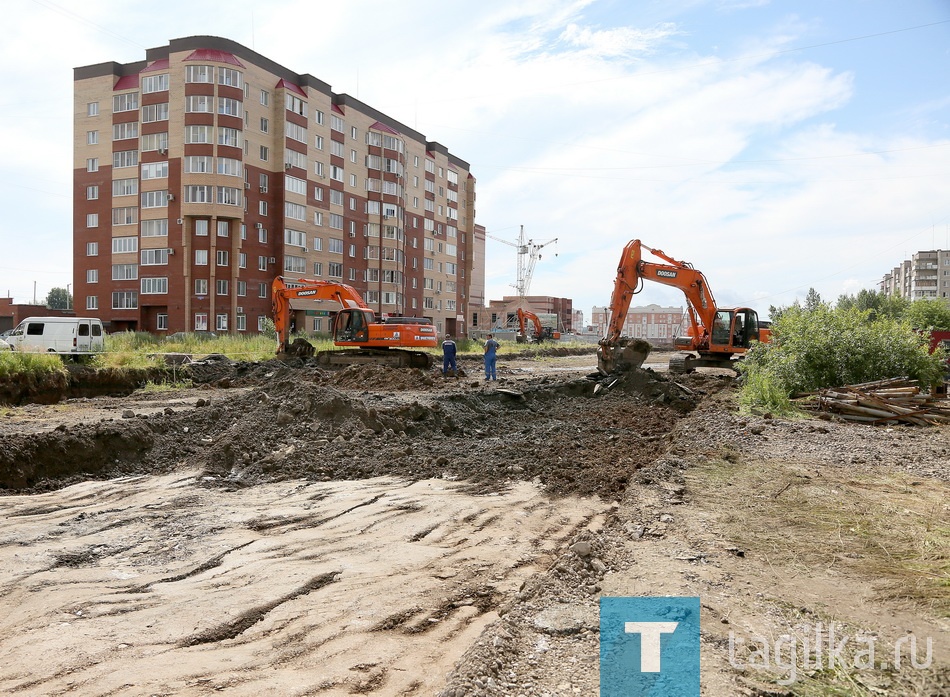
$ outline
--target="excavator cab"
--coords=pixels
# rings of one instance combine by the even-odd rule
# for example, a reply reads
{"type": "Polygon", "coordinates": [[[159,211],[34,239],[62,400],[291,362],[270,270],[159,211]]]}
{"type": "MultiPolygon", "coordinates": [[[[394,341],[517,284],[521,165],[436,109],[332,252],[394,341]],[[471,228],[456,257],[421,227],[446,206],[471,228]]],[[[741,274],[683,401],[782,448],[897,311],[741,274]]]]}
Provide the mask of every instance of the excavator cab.
{"type": "Polygon", "coordinates": [[[369,340],[369,325],[374,321],[374,312],[365,310],[353,308],[347,308],[339,311],[336,316],[333,328],[333,338],[335,342],[365,342],[369,340]]]}
{"type": "Polygon", "coordinates": [[[717,311],[715,318],[709,347],[711,351],[738,351],[743,352],[750,347],[752,341],[759,339],[759,324],[756,311],[747,308],[739,308],[734,310],[726,309],[717,311]]]}

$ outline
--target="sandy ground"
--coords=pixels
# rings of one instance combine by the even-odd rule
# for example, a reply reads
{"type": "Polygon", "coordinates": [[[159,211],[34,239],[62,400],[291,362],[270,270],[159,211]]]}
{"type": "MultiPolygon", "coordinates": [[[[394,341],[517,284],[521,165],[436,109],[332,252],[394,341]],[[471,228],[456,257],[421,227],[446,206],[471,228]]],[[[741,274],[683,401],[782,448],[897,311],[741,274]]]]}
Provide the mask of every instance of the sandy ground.
{"type": "Polygon", "coordinates": [[[485,385],[474,362],[459,381],[413,371],[359,369],[327,373],[310,367],[208,368],[204,388],[0,409],[0,469],[6,492],[0,505],[0,692],[21,695],[480,695],[598,695],[598,601],[601,596],[682,595],[702,598],[703,695],[946,694],[950,686],[947,589],[950,433],[939,429],[883,428],[738,416],[732,377],[712,371],[671,381],[664,377],[662,355],[639,377],[593,397],[592,356],[500,362],[500,383],[485,385]],[[853,636],[873,634],[879,648],[876,666],[856,669],[850,644],[841,661],[809,670],[755,667],[736,639],[798,637],[832,626],[853,636]],[[919,669],[894,669],[894,647],[909,636],[919,639],[919,669]],[[931,659],[923,662],[925,638],[932,638],[931,659]]]}

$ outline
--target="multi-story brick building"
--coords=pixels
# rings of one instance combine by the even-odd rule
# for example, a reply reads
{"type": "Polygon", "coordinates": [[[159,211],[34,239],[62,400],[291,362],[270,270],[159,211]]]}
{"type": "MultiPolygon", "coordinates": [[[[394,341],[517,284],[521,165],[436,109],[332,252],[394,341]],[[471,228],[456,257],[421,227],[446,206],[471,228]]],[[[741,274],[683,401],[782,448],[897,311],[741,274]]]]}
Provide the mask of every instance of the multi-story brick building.
{"type": "MultiPolygon", "coordinates": [[[[684,315],[684,307],[662,307],[655,304],[645,306],[630,307],[625,318],[622,334],[629,337],[645,339],[658,346],[673,346],[674,339],[684,333],[683,319],[684,315]]],[[[593,306],[591,324],[595,332],[601,336],[605,335],[610,318],[610,307],[593,306]]]]}
{"type": "Polygon", "coordinates": [[[915,253],[910,260],[906,260],[883,277],[879,285],[880,291],[886,295],[897,295],[911,300],[924,299],[940,299],[950,304],[950,250],[928,250],[915,253]]]}
{"type": "MultiPolygon", "coordinates": [[[[276,276],[331,280],[355,286],[370,307],[382,314],[431,317],[440,331],[464,335],[469,304],[474,259],[484,262],[484,236],[475,238],[475,180],[467,163],[416,131],[307,74],[297,74],[235,42],[217,37],[198,36],[172,40],[167,46],[147,50],[145,61],[127,64],[108,62],[74,69],[74,293],[76,310],[101,317],[113,330],[134,329],[160,333],[191,330],[258,331],[271,315],[271,284],[276,276]]],[[[328,307],[308,313],[297,302],[296,327],[326,332],[328,307]]]]}

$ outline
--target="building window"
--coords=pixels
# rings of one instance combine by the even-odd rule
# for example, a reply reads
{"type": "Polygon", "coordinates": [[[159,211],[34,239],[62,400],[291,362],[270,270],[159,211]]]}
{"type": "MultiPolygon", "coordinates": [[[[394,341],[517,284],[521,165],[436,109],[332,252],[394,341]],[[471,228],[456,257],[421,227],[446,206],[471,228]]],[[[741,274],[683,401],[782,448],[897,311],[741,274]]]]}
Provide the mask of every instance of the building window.
{"type": "Polygon", "coordinates": [[[97,296],[86,296],[86,310],[98,310],[98,300],[97,296]]]}
{"type": "Polygon", "coordinates": [[[156,330],[168,330],[168,315],[165,313],[160,313],[156,315],[156,330]]]}
{"type": "Polygon", "coordinates": [[[235,147],[240,147],[241,139],[241,133],[239,130],[230,128],[219,127],[218,132],[218,145],[221,145],[235,147]]]}
{"type": "Polygon", "coordinates": [[[168,176],[168,161],[163,161],[161,162],[143,164],[141,167],[141,179],[146,180],[150,179],[167,178],[168,176]]]}
{"type": "Polygon", "coordinates": [[[137,224],[138,220],[138,211],[137,207],[121,207],[112,209],[112,223],[116,226],[137,224]]]}
{"type": "Polygon", "coordinates": [[[121,112],[137,110],[139,104],[138,97],[139,97],[138,93],[126,93],[128,94],[115,95],[113,98],[113,112],[121,112]]]}
{"type": "Polygon", "coordinates": [[[87,214],[86,219],[86,228],[94,228],[98,227],[98,214],[93,213],[91,214],[87,214]]]}
{"type": "Polygon", "coordinates": [[[167,207],[167,204],[169,197],[167,190],[158,190],[154,191],[143,192],[141,196],[141,208],[154,208],[167,207]]]}
{"type": "Polygon", "coordinates": [[[97,200],[99,197],[99,189],[98,185],[91,185],[86,187],[86,194],[87,200],[97,200]]]}
{"type": "Polygon", "coordinates": [[[313,274],[318,277],[323,275],[323,266],[322,262],[314,262],[313,267],[313,274]]]}
{"type": "Polygon", "coordinates": [[[99,106],[98,102],[91,102],[87,104],[87,116],[95,116],[99,115],[99,106]]]}
{"type": "Polygon", "coordinates": [[[219,97],[218,102],[218,114],[239,117],[241,116],[241,104],[238,100],[224,97],[219,97]]]}
{"type": "Polygon", "coordinates": [[[134,139],[138,137],[138,123],[136,122],[113,124],[113,141],[116,141],[130,139],[134,139]]]}
{"type": "Polygon", "coordinates": [[[194,331],[207,331],[208,327],[208,315],[205,313],[196,313],[194,317],[194,331]]]}
{"type": "Polygon", "coordinates": [[[167,277],[160,277],[156,278],[142,278],[140,290],[141,294],[167,294],[168,290],[168,281],[167,277]]]}
{"type": "Polygon", "coordinates": [[[94,172],[98,171],[99,167],[99,162],[98,158],[88,158],[86,161],[86,168],[87,172],[94,172]]]}
{"type": "Polygon", "coordinates": [[[88,242],[86,245],[86,256],[98,256],[98,242],[88,242]]]}
{"type": "Polygon", "coordinates": [[[247,282],[239,279],[236,283],[236,294],[238,297],[242,297],[246,296],[247,282]]]}
{"type": "Polygon", "coordinates": [[[98,269],[88,269],[86,272],[86,282],[91,284],[94,283],[98,283],[98,269]]]}
{"type": "Polygon", "coordinates": [[[194,283],[195,295],[200,296],[206,296],[208,293],[208,279],[195,279],[194,283]]]}
{"type": "MultiPolygon", "coordinates": [[[[260,119],[260,129],[262,133],[269,133],[269,119],[262,117],[260,119]]],[[[262,157],[261,159],[267,159],[262,157]]]]}
{"type": "Polygon", "coordinates": [[[294,273],[305,273],[306,267],[306,260],[302,257],[290,255],[286,255],[284,259],[284,268],[285,272],[294,273]]]}
{"type": "Polygon", "coordinates": [[[229,250],[216,250],[216,266],[228,266],[229,262],[229,250]]]}
{"type": "Polygon", "coordinates": [[[142,249],[140,255],[140,261],[141,265],[167,265],[170,250],[166,248],[155,248],[151,249],[142,249]]]}
{"type": "Polygon", "coordinates": [[[160,121],[167,121],[169,117],[169,106],[167,102],[157,104],[147,105],[142,107],[142,123],[148,123],[160,121]]]}
{"type": "Polygon", "coordinates": [[[138,279],[138,268],[137,264],[112,264],[112,280],[134,280],[138,279]]]}
{"type": "Polygon", "coordinates": [[[186,82],[191,83],[209,83],[213,82],[213,66],[205,65],[190,65],[186,67],[186,82]]]}
{"type": "Polygon", "coordinates": [[[131,150],[127,151],[113,152],[113,168],[136,167],[138,164],[138,150],[131,150]]]}
{"type": "Polygon", "coordinates": [[[263,217],[267,217],[268,213],[268,202],[262,199],[259,203],[259,214],[263,217]]]}
{"type": "Polygon", "coordinates": [[[258,270],[263,271],[267,270],[267,256],[258,256],[258,270]]]}
{"type": "Polygon", "coordinates": [[[229,281],[226,279],[219,279],[215,281],[216,287],[216,294],[219,296],[227,296],[229,288],[229,281]]]}
{"type": "Polygon", "coordinates": [[[218,84],[241,88],[242,86],[242,75],[238,70],[218,67],[218,84]]]}
{"type": "Polygon", "coordinates": [[[167,74],[152,75],[141,78],[141,88],[142,94],[146,94],[163,91],[168,91],[169,87],[169,75],[167,74]]]}
{"type": "Polygon", "coordinates": [[[98,131],[87,131],[87,145],[93,145],[98,144],[98,131]]]}
{"type": "Polygon", "coordinates": [[[195,252],[195,265],[208,265],[208,250],[196,249],[195,252]]]}
{"type": "Polygon", "coordinates": [[[138,309],[138,304],[137,299],[138,295],[137,291],[117,291],[112,293],[112,309],[138,309]]]}
{"type": "Polygon", "coordinates": [[[295,95],[288,93],[285,98],[285,106],[287,110],[305,117],[307,116],[307,104],[302,99],[295,95]]]}
{"type": "Polygon", "coordinates": [[[191,203],[211,203],[214,199],[213,195],[215,187],[203,185],[189,185],[184,188],[185,201],[191,203]]]}
{"type": "Polygon", "coordinates": [[[211,173],[213,170],[213,158],[209,156],[189,156],[184,158],[184,169],[186,173],[211,173]]]}
{"type": "Polygon", "coordinates": [[[270,97],[270,93],[264,90],[260,90],[260,104],[265,106],[269,106],[270,97]]]}
{"type": "Polygon", "coordinates": [[[228,314],[216,314],[216,331],[226,332],[228,329],[228,314]]]}
{"type": "Polygon", "coordinates": [[[259,298],[267,298],[268,288],[268,284],[261,282],[259,285],[259,298]]]}
{"type": "Polygon", "coordinates": [[[317,124],[324,125],[325,123],[325,113],[319,110],[315,110],[315,120],[317,124]]]}

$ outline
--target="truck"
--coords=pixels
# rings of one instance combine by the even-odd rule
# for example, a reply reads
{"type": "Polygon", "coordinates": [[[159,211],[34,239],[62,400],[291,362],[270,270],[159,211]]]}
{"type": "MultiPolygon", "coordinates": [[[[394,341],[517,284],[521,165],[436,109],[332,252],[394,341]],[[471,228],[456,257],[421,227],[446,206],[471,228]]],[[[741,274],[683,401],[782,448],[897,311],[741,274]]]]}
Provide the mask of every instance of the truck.
{"type": "Polygon", "coordinates": [[[334,344],[344,350],[322,351],[315,355],[322,365],[347,365],[371,363],[400,367],[431,368],[433,361],[432,355],[419,349],[437,347],[438,341],[435,327],[429,319],[410,317],[379,317],[366,304],[357,290],[346,284],[330,281],[301,278],[286,280],[278,275],[272,285],[273,318],[278,340],[277,354],[305,356],[314,354],[314,347],[304,339],[290,340],[291,307],[290,300],[294,298],[333,302],[341,306],[333,317],[331,331],[334,344]]]}

